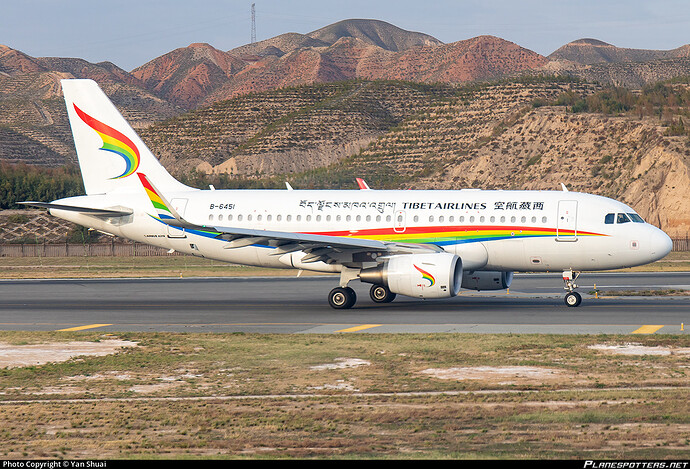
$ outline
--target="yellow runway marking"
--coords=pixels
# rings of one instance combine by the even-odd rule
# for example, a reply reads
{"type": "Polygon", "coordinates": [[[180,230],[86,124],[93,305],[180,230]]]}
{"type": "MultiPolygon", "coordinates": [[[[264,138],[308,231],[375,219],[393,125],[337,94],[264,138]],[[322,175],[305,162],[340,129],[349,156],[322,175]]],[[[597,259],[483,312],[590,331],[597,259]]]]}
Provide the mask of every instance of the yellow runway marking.
{"type": "Polygon", "coordinates": [[[362,325],[336,331],[337,332],[355,332],[367,329],[381,326],[382,325],[374,324],[365,324],[367,325],[362,325]]]}
{"type": "Polygon", "coordinates": [[[634,334],[652,334],[665,326],[662,325],[645,325],[632,332],[634,334]]]}
{"type": "Polygon", "coordinates": [[[88,325],[75,327],[57,330],[60,331],[76,331],[100,327],[109,326],[113,324],[90,324],[92,325],[88,325]]]}

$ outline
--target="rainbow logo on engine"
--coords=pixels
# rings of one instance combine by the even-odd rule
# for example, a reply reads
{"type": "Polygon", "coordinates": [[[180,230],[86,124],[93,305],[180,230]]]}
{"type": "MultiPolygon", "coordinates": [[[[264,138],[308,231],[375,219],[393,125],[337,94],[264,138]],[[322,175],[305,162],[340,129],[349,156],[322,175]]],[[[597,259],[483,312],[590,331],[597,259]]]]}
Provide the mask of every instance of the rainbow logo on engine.
{"type": "Polygon", "coordinates": [[[434,285],[435,283],[435,279],[432,274],[420,268],[416,265],[412,265],[421,273],[423,278],[429,282],[428,288],[434,285]]]}

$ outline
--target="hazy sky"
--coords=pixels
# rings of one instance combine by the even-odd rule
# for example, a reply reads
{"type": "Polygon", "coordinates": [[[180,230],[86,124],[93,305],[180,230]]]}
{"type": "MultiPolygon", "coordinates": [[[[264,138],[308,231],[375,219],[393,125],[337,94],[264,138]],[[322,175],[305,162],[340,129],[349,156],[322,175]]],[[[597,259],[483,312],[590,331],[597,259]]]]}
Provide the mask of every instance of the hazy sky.
{"type": "MultiPolygon", "coordinates": [[[[447,43],[483,35],[498,36],[544,55],[575,39],[596,38],[620,47],[669,50],[690,43],[690,0],[659,0],[651,1],[629,0],[569,0],[565,1],[509,0],[414,1],[410,0],[383,1],[365,0],[255,0],[257,41],[288,32],[307,33],[343,19],[360,18],[378,19],[408,30],[427,33],[447,43]]],[[[251,1],[223,0],[26,0],[6,0],[0,10],[0,43],[34,56],[79,57],[92,62],[109,61],[129,71],[171,50],[197,42],[206,42],[221,50],[227,50],[251,42],[251,1]]]]}

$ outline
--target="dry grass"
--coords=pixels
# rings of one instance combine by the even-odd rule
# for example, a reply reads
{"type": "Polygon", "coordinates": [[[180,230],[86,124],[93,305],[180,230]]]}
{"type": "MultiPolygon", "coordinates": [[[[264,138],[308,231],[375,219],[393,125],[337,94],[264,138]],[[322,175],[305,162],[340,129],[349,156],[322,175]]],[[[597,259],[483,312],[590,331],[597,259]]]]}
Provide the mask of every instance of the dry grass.
{"type": "Polygon", "coordinates": [[[36,344],[59,343],[66,349],[76,340],[108,346],[110,338],[137,343],[109,356],[86,355],[44,364],[0,369],[0,457],[7,458],[363,458],[582,459],[586,458],[685,459],[690,448],[690,427],[687,378],[690,338],[686,336],[639,336],[632,345],[628,336],[357,334],[327,335],[169,334],[130,333],[117,335],[0,332],[0,340],[18,350],[36,344]]]}

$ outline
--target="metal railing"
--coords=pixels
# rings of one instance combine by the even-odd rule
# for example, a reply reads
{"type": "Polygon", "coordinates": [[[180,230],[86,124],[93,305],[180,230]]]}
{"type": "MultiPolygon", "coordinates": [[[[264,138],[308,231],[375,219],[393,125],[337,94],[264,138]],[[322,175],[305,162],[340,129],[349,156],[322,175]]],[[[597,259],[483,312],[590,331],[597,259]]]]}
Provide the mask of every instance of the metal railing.
{"type": "Polygon", "coordinates": [[[167,249],[140,243],[98,243],[86,244],[56,243],[50,244],[0,244],[0,257],[83,257],[87,256],[96,257],[167,256],[175,256],[184,255],[177,252],[169,253],[167,249]]]}

